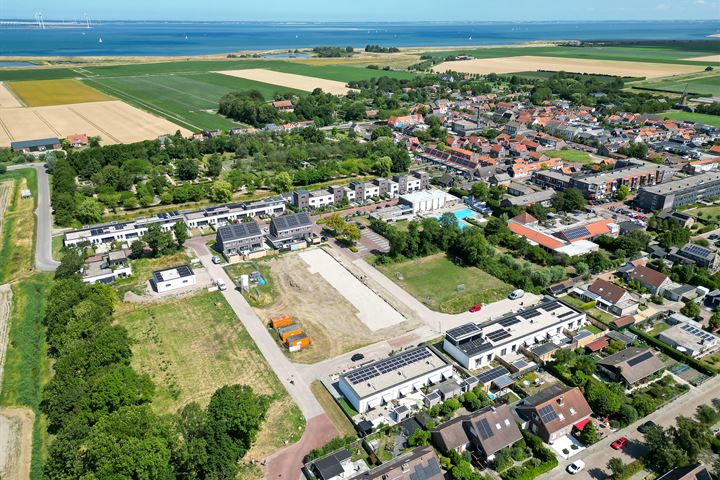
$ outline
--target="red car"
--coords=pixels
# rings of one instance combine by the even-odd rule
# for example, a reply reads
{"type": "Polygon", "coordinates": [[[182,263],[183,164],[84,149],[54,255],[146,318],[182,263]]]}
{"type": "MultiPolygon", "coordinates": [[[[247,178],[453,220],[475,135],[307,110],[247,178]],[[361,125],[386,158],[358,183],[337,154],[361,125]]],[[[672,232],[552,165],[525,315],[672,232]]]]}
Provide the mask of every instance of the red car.
{"type": "Polygon", "coordinates": [[[625,447],[629,440],[625,437],[621,437],[615,441],[611,444],[611,447],[616,450],[619,450],[625,447]]]}
{"type": "Polygon", "coordinates": [[[482,305],[478,304],[476,304],[469,309],[469,312],[474,313],[478,312],[482,309],[482,305]]]}

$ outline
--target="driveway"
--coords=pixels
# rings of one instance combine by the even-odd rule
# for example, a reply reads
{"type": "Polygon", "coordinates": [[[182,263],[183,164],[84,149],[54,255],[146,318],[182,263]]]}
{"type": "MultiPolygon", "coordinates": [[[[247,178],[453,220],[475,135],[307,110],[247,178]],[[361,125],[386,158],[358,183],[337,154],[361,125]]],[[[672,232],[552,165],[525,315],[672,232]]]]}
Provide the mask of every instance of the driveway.
{"type": "Polygon", "coordinates": [[[30,163],[8,166],[8,170],[17,170],[29,168],[34,168],[37,173],[37,208],[35,212],[37,220],[35,261],[36,269],[42,271],[53,271],[59,266],[59,262],[55,261],[52,256],[52,212],[50,202],[50,196],[49,177],[45,170],[45,163],[30,163]]]}

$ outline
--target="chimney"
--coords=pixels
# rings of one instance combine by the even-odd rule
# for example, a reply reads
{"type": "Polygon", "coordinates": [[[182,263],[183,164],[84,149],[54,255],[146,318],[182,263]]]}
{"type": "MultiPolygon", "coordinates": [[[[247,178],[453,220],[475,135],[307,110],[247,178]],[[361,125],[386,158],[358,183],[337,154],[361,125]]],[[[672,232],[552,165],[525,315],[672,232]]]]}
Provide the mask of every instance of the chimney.
{"type": "Polygon", "coordinates": [[[564,397],[560,396],[557,400],[558,405],[562,406],[564,403],[564,397]]]}

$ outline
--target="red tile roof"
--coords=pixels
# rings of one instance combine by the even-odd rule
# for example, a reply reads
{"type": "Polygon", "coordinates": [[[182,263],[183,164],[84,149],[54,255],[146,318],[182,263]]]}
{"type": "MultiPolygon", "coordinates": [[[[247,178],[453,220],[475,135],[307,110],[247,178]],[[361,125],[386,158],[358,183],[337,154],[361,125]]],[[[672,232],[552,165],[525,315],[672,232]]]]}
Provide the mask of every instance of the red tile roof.
{"type": "Polygon", "coordinates": [[[596,340],[586,345],[585,344],[585,348],[591,352],[596,352],[605,348],[609,345],[609,341],[607,337],[603,337],[596,340]]]}
{"type": "Polygon", "coordinates": [[[537,231],[515,222],[509,222],[508,226],[512,232],[549,249],[554,250],[565,245],[563,242],[555,238],[537,231]]]}

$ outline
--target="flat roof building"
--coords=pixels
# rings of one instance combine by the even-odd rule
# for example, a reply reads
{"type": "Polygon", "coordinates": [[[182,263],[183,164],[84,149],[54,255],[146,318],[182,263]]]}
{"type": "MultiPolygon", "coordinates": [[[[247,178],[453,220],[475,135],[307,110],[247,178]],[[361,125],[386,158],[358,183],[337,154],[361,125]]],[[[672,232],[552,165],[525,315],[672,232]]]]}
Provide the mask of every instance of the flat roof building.
{"type": "Polygon", "coordinates": [[[574,330],[586,323],[586,314],[554,299],[547,296],[540,303],[521,312],[508,314],[491,321],[480,324],[469,323],[447,331],[444,341],[443,349],[466,368],[473,370],[488,365],[493,359],[513,354],[524,348],[544,342],[566,330],[574,330]]]}
{"type": "Polygon", "coordinates": [[[414,391],[418,391],[428,385],[438,383],[453,376],[453,367],[426,345],[405,351],[376,362],[360,367],[340,376],[339,385],[340,390],[354,408],[360,413],[364,413],[376,407],[402,397],[414,391]]]}
{"type": "Polygon", "coordinates": [[[421,212],[432,212],[457,203],[458,198],[438,189],[428,189],[430,190],[418,191],[413,193],[405,194],[400,196],[400,204],[409,205],[412,209],[414,214],[421,212]]]}
{"type": "Polygon", "coordinates": [[[152,272],[151,283],[154,289],[159,293],[170,291],[191,286],[196,284],[196,278],[192,268],[188,265],[182,265],[180,266],[152,272]]]}
{"type": "Polygon", "coordinates": [[[649,186],[641,189],[635,201],[638,206],[647,211],[666,211],[720,195],[720,172],[711,172],[653,186],[649,186]]]}
{"type": "Polygon", "coordinates": [[[705,331],[690,323],[681,322],[661,332],[657,338],[661,341],[692,357],[697,357],[713,351],[718,347],[718,337],[705,331]]]}

